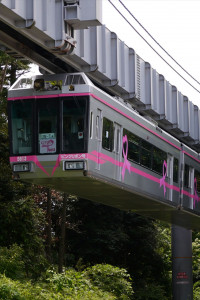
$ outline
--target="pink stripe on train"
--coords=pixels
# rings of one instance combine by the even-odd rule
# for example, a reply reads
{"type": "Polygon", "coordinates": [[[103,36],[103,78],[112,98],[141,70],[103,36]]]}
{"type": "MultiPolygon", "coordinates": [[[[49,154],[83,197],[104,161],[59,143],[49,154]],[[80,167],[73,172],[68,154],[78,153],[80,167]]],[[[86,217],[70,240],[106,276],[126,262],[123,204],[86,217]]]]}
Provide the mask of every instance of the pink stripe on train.
{"type": "MultiPolygon", "coordinates": [[[[110,163],[119,167],[123,168],[125,162],[121,162],[116,160],[109,156],[102,153],[95,151],[90,152],[92,153],[88,153],[66,154],[59,154],[56,161],[52,172],[51,175],[48,173],[39,161],[36,155],[28,156],[22,156],[10,157],[10,162],[12,163],[19,162],[17,163],[30,162],[34,162],[48,177],[52,177],[56,170],[59,166],[60,162],[66,160],[73,160],[88,159],[93,161],[99,164],[105,164],[106,162],[110,162],[110,163]]],[[[159,178],[156,177],[143,171],[132,166],[130,166],[130,172],[134,173],[143,177],[159,184],[159,187],[163,177],[159,178]]],[[[200,201],[200,197],[199,197],[195,194],[193,195],[188,192],[184,190],[180,190],[180,188],[176,186],[172,185],[171,185],[165,181],[165,187],[166,187],[177,192],[180,192],[185,195],[191,198],[195,201],[194,205],[196,204],[195,203],[200,201]]]]}

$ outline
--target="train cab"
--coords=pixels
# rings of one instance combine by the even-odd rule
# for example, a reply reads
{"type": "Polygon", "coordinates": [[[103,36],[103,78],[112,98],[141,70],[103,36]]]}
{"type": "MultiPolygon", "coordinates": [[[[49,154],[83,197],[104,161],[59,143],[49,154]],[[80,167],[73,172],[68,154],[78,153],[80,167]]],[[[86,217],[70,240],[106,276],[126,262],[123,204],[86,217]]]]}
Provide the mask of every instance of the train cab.
{"type": "MultiPolygon", "coordinates": [[[[40,168],[43,173],[50,176],[55,170],[51,169],[50,165],[53,160],[57,161],[61,154],[78,154],[80,156],[87,152],[88,144],[88,126],[89,92],[88,87],[92,84],[84,74],[69,74],[66,76],[56,76],[56,80],[52,80],[51,76],[37,76],[34,78],[20,78],[11,88],[9,92],[8,104],[9,110],[9,123],[11,147],[10,146],[11,162],[14,173],[19,173],[19,177],[25,180],[30,180],[34,182],[36,168],[40,168]],[[43,160],[46,167],[40,166],[43,160]]],[[[69,164],[65,164],[64,168],[80,168],[84,169],[84,163],[80,161],[79,163],[69,164]]]]}

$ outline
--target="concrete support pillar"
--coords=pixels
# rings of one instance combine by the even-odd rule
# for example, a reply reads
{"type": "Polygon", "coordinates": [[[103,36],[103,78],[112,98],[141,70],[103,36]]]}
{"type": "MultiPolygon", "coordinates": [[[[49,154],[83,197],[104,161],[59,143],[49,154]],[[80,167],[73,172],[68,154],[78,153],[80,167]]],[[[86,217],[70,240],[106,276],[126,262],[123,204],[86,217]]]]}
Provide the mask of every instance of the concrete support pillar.
{"type": "Polygon", "coordinates": [[[172,282],[173,300],[193,300],[193,291],[192,268],[192,231],[176,225],[172,225],[171,234],[172,232],[172,282]]]}

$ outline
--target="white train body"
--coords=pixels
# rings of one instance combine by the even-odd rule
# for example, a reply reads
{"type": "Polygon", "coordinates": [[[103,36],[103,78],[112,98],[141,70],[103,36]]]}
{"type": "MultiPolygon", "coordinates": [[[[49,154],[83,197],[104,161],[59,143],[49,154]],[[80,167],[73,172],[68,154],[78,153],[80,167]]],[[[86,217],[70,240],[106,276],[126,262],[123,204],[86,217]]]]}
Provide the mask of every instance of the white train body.
{"type": "Polygon", "coordinates": [[[114,98],[98,88],[82,73],[66,74],[37,76],[31,79],[20,78],[10,89],[8,95],[10,141],[11,139],[10,162],[15,177],[24,181],[47,186],[91,200],[156,218],[190,228],[199,229],[200,200],[198,192],[200,192],[200,161],[199,154],[185,145],[150,121],[143,117],[121,99],[114,98]]]}

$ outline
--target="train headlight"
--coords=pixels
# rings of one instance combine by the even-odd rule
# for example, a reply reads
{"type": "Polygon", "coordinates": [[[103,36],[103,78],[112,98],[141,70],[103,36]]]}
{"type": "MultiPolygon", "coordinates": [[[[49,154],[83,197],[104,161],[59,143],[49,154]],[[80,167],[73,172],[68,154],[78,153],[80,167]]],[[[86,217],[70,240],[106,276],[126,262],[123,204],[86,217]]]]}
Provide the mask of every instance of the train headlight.
{"type": "Polygon", "coordinates": [[[30,170],[30,164],[28,163],[21,163],[17,164],[13,164],[13,171],[16,172],[29,172],[30,170]]]}
{"type": "Polygon", "coordinates": [[[84,168],[84,161],[74,161],[70,162],[65,162],[65,170],[83,170],[84,168]]]}

